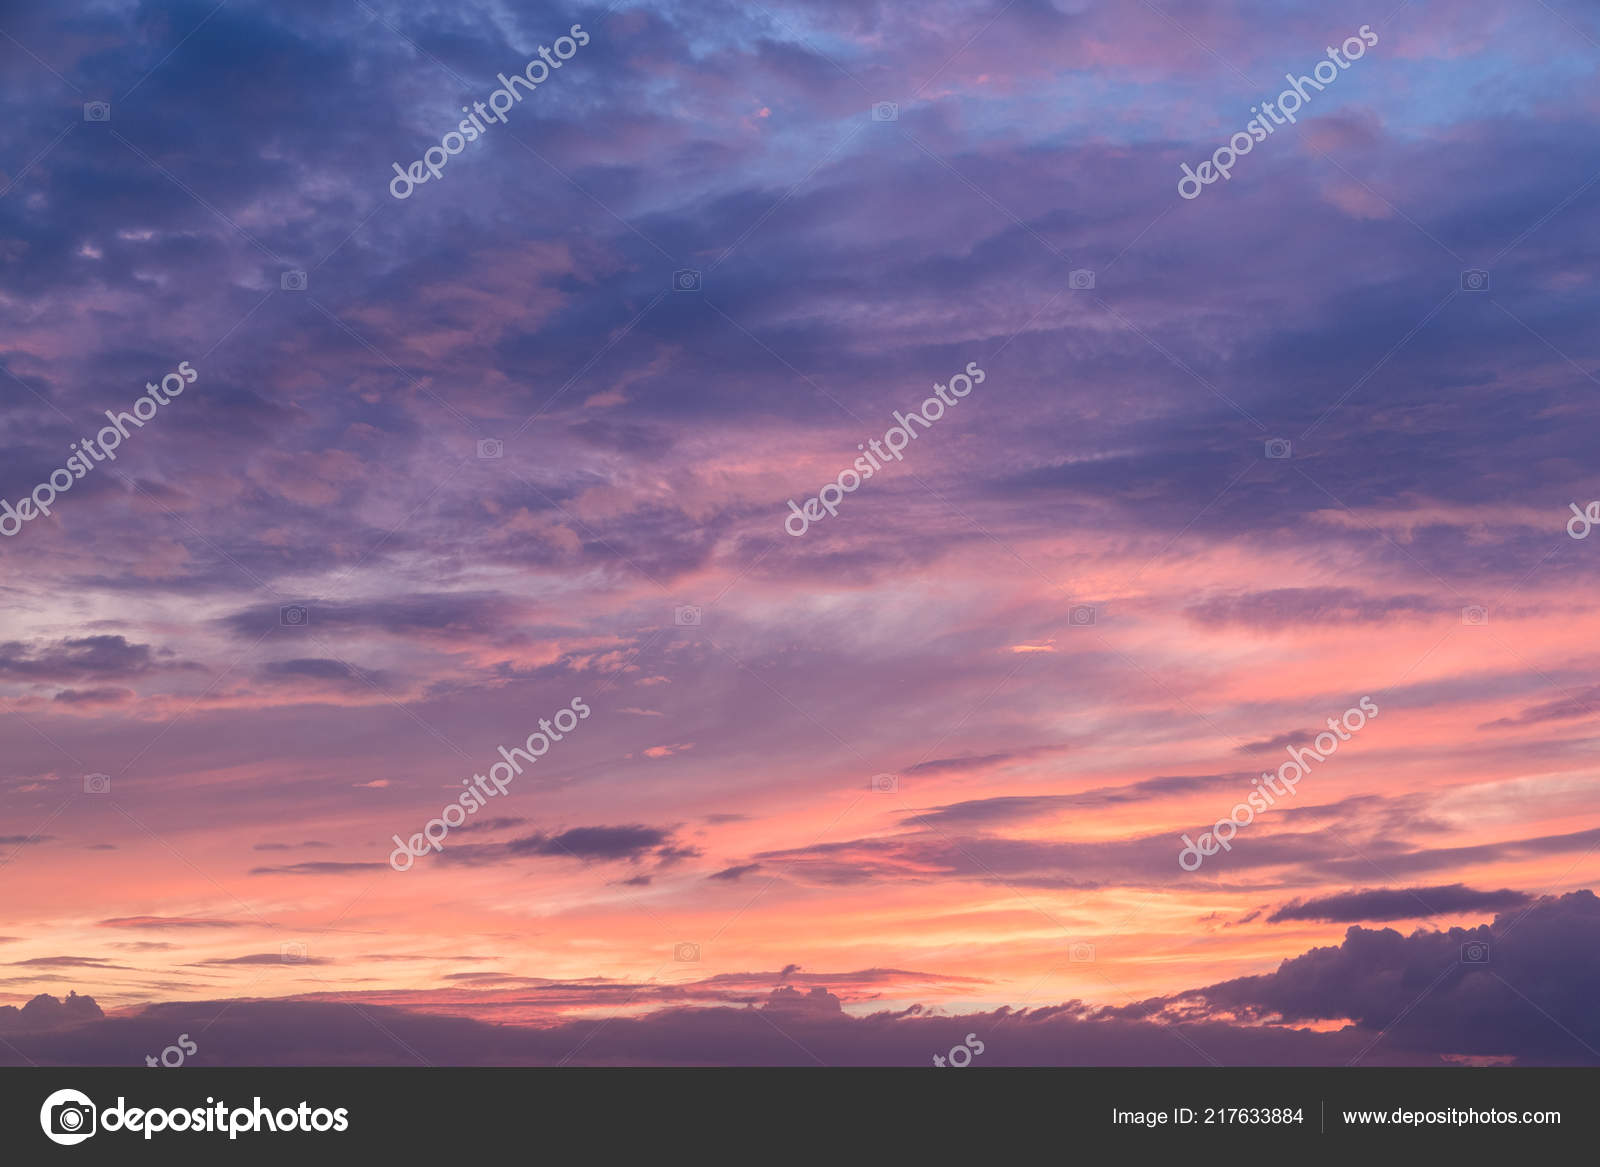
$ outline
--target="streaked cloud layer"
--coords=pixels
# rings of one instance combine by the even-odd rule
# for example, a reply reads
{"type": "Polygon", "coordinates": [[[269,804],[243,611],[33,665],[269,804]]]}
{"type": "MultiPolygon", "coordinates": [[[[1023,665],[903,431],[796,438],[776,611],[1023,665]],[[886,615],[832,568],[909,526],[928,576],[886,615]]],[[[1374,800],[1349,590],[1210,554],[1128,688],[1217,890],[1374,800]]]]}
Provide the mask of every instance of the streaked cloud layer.
{"type": "MultiPolygon", "coordinates": [[[[774,1061],[772,1019],[827,1062],[895,1061],[937,1017],[1003,1018],[1020,1036],[985,1057],[1024,1065],[1067,1038],[1159,1062],[1192,1057],[1174,1025],[1221,1061],[1332,1061],[1430,1058],[1595,1061],[1595,1016],[1560,969],[1588,967],[1599,844],[1594,540],[1569,536],[1570,507],[1600,497],[1593,467],[1600,18],[1577,2],[1286,5],[792,2],[779,5],[128,5],[7,10],[0,77],[0,497],[15,504],[180,360],[199,380],[0,549],[1,1002],[93,995],[81,1048],[18,1045],[49,1061],[106,1056],[105,1033],[232,1000],[241,1059],[317,1060],[254,1043],[249,1025],[336,1038],[327,1011],[365,1000],[445,1061],[547,1060],[774,1061]],[[1191,202],[1175,184],[1284,84],[1366,23],[1379,43],[1270,141],[1191,202]],[[434,180],[398,202],[385,184],[525,62],[578,22],[592,41],[434,180]],[[969,361],[985,380],[802,538],[784,533],[787,514],[969,361]],[[393,849],[575,697],[594,714],[404,874],[388,864],[393,849]],[[1198,871],[1180,869],[1177,852],[1364,696],[1382,711],[1198,871]],[[1485,935],[1495,976],[1463,965],[1397,1028],[1397,990],[1485,935]]],[[[400,1057],[358,1019],[333,1061],[400,1057]]]]}

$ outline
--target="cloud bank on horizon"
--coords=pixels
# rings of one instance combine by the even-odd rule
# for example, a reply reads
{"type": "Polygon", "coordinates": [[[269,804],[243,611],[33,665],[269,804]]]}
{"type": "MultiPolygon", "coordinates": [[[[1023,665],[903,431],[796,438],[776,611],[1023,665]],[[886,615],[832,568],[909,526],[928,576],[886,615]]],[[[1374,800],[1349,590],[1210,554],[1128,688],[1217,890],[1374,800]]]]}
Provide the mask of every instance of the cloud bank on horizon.
{"type": "Polygon", "coordinates": [[[234,1001],[212,1031],[241,1060],[350,1060],[406,1059],[373,1026],[329,1019],[363,1000],[439,1061],[608,1060],[767,1063],[807,1050],[829,1064],[899,1060],[959,1016],[1011,1028],[984,1062],[1193,1059],[1183,1034],[1217,1061],[1600,1060],[1580,973],[1593,974],[1600,841],[1593,472],[1600,15],[1573,0],[1306,4],[979,2],[403,6],[240,3],[8,8],[0,18],[0,596],[0,1008],[88,992],[107,1015],[24,1029],[0,1011],[1,1057],[110,1058],[129,1027],[234,1001]],[[437,145],[449,166],[397,199],[389,181],[437,145]],[[1294,119],[1237,136],[1289,87],[1306,94],[1294,119]],[[448,827],[401,872],[389,855],[436,819],[448,827]],[[550,713],[581,699],[594,713],[571,735],[550,713]],[[1210,840],[1203,866],[1180,865],[1182,838],[1210,840]],[[1209,159],[1199,198],[1177,182],[1209,159]]]}

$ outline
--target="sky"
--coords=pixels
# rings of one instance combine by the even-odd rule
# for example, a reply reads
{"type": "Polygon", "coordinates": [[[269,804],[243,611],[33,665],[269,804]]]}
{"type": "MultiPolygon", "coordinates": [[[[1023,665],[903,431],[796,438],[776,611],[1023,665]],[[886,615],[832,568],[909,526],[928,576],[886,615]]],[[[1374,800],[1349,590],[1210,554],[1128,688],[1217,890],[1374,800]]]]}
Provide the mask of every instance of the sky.
{"type": "Polygon", "coordinates": [[[1596,480],[1600,13],[1576,0],[1238,4],[1200,0],[531,4],[0,3],[0,1063],[135,1063],[187,1031],[212,1064],[919,1064],[975,1031],[985,1064],[1600,1063],[1600,810],[1596,480]]]}

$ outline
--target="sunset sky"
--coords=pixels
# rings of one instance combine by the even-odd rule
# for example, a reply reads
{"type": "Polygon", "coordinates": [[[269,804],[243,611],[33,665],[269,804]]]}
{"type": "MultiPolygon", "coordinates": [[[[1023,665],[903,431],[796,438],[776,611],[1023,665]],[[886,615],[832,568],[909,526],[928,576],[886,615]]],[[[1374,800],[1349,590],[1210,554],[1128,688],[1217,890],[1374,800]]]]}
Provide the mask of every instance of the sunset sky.
{"type": "MultiPolygon", "coordinates": [[[[1599,496],[1600,282],[1600,11],[1576,0],[1214,3],[1210,0],[800,0],[587,5],[226,2],[0,6],[0,496],[13,507],[182,361],[197,379],[0,548],[0,1006],[77,992],[159,1044],[227,1012],[200,1047],[217,1061],[919,1061],[949,1043],[895,1028],[971,1016],[991,1027],[990,1061],[1600,1061],[1600,767],[1600,538],[1573,539],[1567,521],[1599,496]],[[390,853],[575,698],[593,713],[403,873],[390,853]],[[1194,199],[1177,182],[1363,25],[1377,42],[1194,199]],[[575,24],[588,42],[404,200],[388,184],[575,24]],[[798,538],[784,519],[971,363],[983,380],[798,538]],[[1178,855],[1363,698],[1379,711],[1193,872],[1178,855]],[[478,1022],[528,1027],[521,1047],[478,1022]]],[[[0,1059],[138,1061],[150,1041],[66,1031],[0,1046],[0,1059]]]]}

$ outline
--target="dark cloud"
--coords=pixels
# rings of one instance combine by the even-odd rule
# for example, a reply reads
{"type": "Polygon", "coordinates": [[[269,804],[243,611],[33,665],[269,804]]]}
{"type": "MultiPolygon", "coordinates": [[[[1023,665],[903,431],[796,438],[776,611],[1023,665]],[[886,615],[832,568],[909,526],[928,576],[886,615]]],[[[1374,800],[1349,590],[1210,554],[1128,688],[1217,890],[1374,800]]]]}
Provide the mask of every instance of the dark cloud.
{"type": "Polygon", "coordinates": [[[381,672],[366,670],[340,660],[317,658],[305,658],[265,663],[258,673],[266,681],[292,684],[308,680],[326,682],[358,689],[384,685],[388,681],[381,672]]]}
{"type": "Polygon", "coordinates": [[[470,820],[459,827],[452,828],[452,834],[457,835],[476,832],[491,832],[507,830],[526,824],[528,820],[522,817],[501,816],[478,820],[470,820]]]}
{"type": "Polygon", "coordinates": [[[1267,918],[1268,923],[1303,920],[1343,923],[1359,921],[1383,921],[1421,918],[1445,914],[1491,911],[1518,906],[1532,901],[1530,895],[1512,890],[1479,891],[1460,884],[1427,887],[1368,889],[1293,901],[1280,907],[1267,918]]]}
{"type": "Polygon", "coordinates": [[[133,643],[121,635],[95,635],[30,646],[16,641],[0,643],[0,676],[35,681],[57,682],[137,676],[162,668],[188,668],[196,666],[164,662],[148,644],[133,643]]]}
{"type": "Polygon", "coordinates": [[[254,867],[250,871],[250,875],[340,875],[384,869],[388,864],[373,862],[306,861],[290,865],[254,867]]]}
{"type": "Polygon", "coordinates": [[[1233,1011],[1248,1019],[1276,1019],[1288,1024],[1344,1019],[1401,1050],[1517,1057],[1539,1062],[1600,1063],[1600,1014],[1592,988],[1600,974],[1600,898],[1586,890],[1541,900],[1520,911],[1501,914],[1488,926],[1402,933],[1351,926],[1340,946],[1314,949],[1284,963],[1273,973],[1227,981],[1176,999],[1177,1007],[1197,1001],[1199,1011],[1233,1011]]]}
{"type": "Polygon", "coordinates": [[[572,859],[586,864],[621,862],[637,864],[653,859],[657,871],[700,855],[699,848],[678,844],[674,830],[634,825],[577,827],[557,832],[536,832],[499,843],[470,843],[447,846],[438,856],[441,862],[475,865],[511,862],[529,858],[572,859]]]}
{"type": "Polygon", "coordinates": [[[19,1009],[14,1006],[0,1006],[0,1030],[8,1033],[24,1031],[50,1030],[66,1026],[72,1026],[103,1018],[103,1012],[93,998],[71,992],[65,998],[59,999],[46,994],[35,996],[19,1009]]]}
{"type": "Polygon", "coordinates": [[[1004,796],[973,800],[933,808],[901,820],[901,826],[927,826],[965,828],[1051,817],[1071,811],[1141,802],[1176,795],[1247,785],[1251,775],[1235,772],[1209,775],[1155,777],[1123,786],[1103,787],[1068,795],[1004,796]]]}
{"type": "Polygon", "coordinates": [[[128,967],[107,962],[99,958],[75,956],[55,956],[53,957],[39,957],[10,963],[15,967],[68,968],[86,968],[119,969],[128,967]]]}
{"type": "Polygon", "coordinates": [[[1305,624],[1328,624],[1377,623],[1403,616],[1459,610],[1460,606],[1417,594],[1371,596],[1349,588],[1280,588],[1267,591],[1213,597],[1191,606],[1187,613],[1197,622],[1213,625],[1239,624],[1270,630],[1305,624]]]}
{"type": "Polygon", "coordinates": [[[133,690],[119,687],[101,687],[82,690],[68,689],[57,692],[53,697],[54,701],[70,704],[83,705],[111,705],[125,703],[134,699],[136,695],[133,690]]]}
{"type": "Polygon", "coordinates": [[[100,926],[118,928],[146,929],[231,928],[245,926],[245,922],[214,918],[142,916],[112,918],[99,921],[100,926]]]}
{"type": "Polygon", "coordinates": [[[736,882],[744,876],[762,869],[762,865],[758,863],[751,863],[731,866],[713,873],[706,878],[710,879],[729,882],[736,882]]]}
{"type": "Polygon", "coordinates": [[[1569,694],[1560,698],[1528,707],[1516,715],[1491,721],[1480,728],[1489,729],[1510,728],[1594,716],[1600,712],[1600,686],[1589,686],[1574,694],[1569,694]]]}

